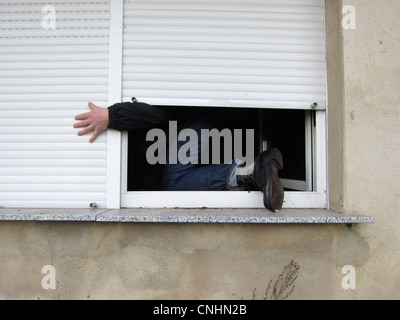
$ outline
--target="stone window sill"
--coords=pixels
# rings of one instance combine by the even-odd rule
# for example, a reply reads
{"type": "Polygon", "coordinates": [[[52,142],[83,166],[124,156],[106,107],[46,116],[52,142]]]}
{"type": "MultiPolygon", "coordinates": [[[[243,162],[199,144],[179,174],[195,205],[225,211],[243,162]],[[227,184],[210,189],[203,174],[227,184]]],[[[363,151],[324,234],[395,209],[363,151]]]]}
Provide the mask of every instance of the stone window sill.
{"type": "Polygon", "coordinates": [[[346,215],[323,209],[285,209],[277,213],[273,213],[262,209],[152,209],[145,208],[141,209],[51,209],[17,209],[0,208],[0,221],[60,221],[115,222],[146,223],[224,223],[231,224],[235,223],[250,224],[345,224],[349,225],[363,223],[375,223],[374,218],[362,215],[346,215]]]}

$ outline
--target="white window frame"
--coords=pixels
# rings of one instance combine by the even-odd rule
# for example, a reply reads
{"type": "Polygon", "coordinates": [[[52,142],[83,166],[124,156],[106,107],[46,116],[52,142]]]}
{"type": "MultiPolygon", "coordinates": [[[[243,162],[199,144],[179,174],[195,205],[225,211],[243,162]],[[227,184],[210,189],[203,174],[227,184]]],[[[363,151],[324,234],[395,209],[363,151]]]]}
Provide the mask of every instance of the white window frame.
{"type": "MultiPolygon", "coordinates": [[[[156,192],[148,191],[127,191],[127,146],[128,136],[126,132],[122,133],[109,129],[107,136],[107,208],[111,209],[128,208],[251,208],[264,208],[261,192],[219,191],[215,192],[201,191],[160,191],[156,192]]],[[[289,191],[285,192],[284,208],[327,208],[327,110],[316,110],[314,114],[314,126],[312,135],[313,191],[302,192],[298,191],[289,191]]],[[[112,0],[110,10],[111,19],[110,24],[110,46],[109,65],[110,69],[109,80],[109,105],[122,101],[122,48],[123,26],[123,0],[112,0]]]]}
{"type": "MultiPolygon", "coordinates": [[[[311,112],[306,112],[304,121],[305,129],[305,163],[305,180],[296,180],[288,178],[281,178],[281,182],[284,188],[287,188],[293,190],[305,190],[310,191],[312,190],[313,176],[313,170],[312,172],[313,164],[312,152],[313,150],[312,145],[313,127],[312,129],[313,121],[313,116],[311,112]]],[[[265,147],[261,149],[265,151],[265,147]]]]}
{"type": "MultiPolygon", "coordinates": [[[[122,133],[122,141],[121,166],[122,170],[121,183],[121,207],[134,208],[134,207],[147,208],[174,208],[178,207],[185,208],[263,208],[262,195],[260,192],[232,191],[189,191],[159,191],[155,192],[151,191],[127,191],[127,149],[128,133],[122,133]]],[[[327,207],[326,146],[326,111],[316,111],[314,133],[312,138],[313,150],[313,191],[285,191],[285,199],[284,208],[325,208],[327,207]]]]}
{"type": "MultiPolygon", "coordinates": [[[[123,0],[112,0],[110,3],[110,27],[109,50],[109,63],[108,98],[108,106],[121,101],[122,88],[122,51],[123,29],[123,0]]],[[[112,209],[118,209],[121,205],[121,162],[121,133],[114,130],[108,130],[107,135],[107,188],[106,207],[112,209]]]]}

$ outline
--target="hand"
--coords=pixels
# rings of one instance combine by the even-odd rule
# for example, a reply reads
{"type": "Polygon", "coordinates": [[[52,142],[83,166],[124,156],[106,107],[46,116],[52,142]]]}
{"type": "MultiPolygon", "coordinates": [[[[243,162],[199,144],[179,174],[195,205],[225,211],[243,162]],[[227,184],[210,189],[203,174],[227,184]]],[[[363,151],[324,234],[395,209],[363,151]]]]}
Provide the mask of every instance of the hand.
{"type": "Polygon", "coordinates": [[[92,136],[89,141],[90,143],[94,142],[97,137],[103,132],[107,130],[109,121],[108,109],[99,107],[95,105],[91,102],[89,102],[88,105],[91,110],[90,112],[81,114],[76,116],[74,120],[79,120],[81,121],[74,124],[74,128],[86,127],[84,129],[78,132],[78,136],[84,135],[90,132],[94,132],[92,136]]]}

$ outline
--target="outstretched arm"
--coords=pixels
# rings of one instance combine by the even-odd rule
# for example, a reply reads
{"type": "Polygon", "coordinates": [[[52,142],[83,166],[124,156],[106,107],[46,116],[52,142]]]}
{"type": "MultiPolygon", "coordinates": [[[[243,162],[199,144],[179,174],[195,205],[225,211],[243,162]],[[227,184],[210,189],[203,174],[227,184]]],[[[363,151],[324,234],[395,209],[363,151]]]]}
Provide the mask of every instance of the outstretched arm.
{"type": "Polygon", "coordinates": [[[89,104],[90,112],[81,114],[76,116],[75,119],[80,121],[74,124],[74,128],[85,128],[77,133],[80,135],[84,135],[90,132],[94,132],[89,141],[92,142],[99,136],[99,134],[108,129],[112,129],[120,131],[130,131],[154,128],[172,119],[174,112],[169,108],[164,108],[150,105],[140,102],[127,102],[117,103],[107,108],[102,108],[95,105],[91,102],[89,104]]]}
{"type": "Polygon", "coordinates": [[[84,135],[88,133],[93,131],[93,135],[91,137],[89,141],[91,143],[95,141],[95,140],[100,134],[108,129],[109,121],[109,113],[107,108],[102,108],[95,105],[91,102],[88,103],[89,107],[91,110],[90,112],[81,114],[76,116],[75,119],[80,121],[74,124],[74,128],[85,128],[77,133],[79,136],[84,135]]]}

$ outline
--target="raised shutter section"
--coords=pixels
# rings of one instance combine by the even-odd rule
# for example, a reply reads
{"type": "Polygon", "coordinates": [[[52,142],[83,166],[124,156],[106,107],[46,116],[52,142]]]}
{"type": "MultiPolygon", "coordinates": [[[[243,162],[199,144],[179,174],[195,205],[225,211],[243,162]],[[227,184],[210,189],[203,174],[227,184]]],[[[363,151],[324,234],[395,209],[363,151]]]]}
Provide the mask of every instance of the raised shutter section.
{"type": "Polygon", "coordinates": [[[211,106],[310,109],[316,101],[319,109],[324,109],[326,105],[325,41],[324,24],[324,0],[258,0],[254,1],[236,0],[210,0],[206,1],[184,0],[145,0],[125,0],[124,35],[123,95],[126,100],[133,96],[155,105],[211,106]]]}
{"type": "Polygon", "coordinates": [[[66,208],[88,207],[91,202],[95,202],[100,207],[104,207],[106,198],[106,135],[101,136],[94,144],[88,143],[89,136],[78,137],[73,127],[74,115],[89,111],[87,105],[89,100],[102,106],[107,105],[109,5],[109,0],[96,1],[92,0],[79,1],[63,0],[55,1],[9,0],[0,4],[0,164],[0,205],[5,207],[66,208]],[[51,25],[52,13],[55,14],[55,29],[50,29],[51,25]],[[51,5],[50,11],[42,10],[45,5],[51,5]]]}

